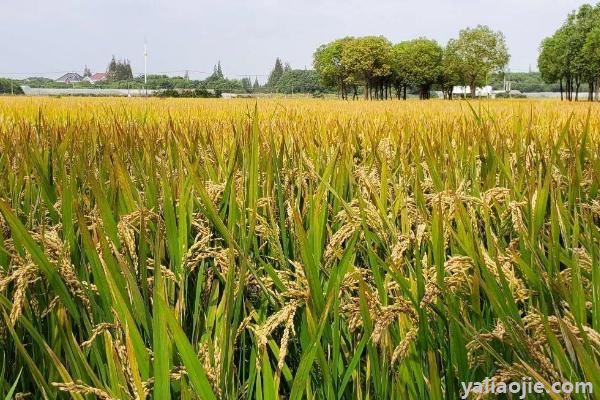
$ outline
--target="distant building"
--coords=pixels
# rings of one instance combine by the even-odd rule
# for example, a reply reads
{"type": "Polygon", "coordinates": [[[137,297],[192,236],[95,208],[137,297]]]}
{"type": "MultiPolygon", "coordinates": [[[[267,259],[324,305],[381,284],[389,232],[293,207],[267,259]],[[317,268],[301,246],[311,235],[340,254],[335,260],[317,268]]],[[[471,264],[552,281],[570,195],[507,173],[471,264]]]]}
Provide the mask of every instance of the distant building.
{"type": "Polygon", "coordinates": [[[83,77],[77,73],[71,72],[67,73],[55,80],[57,82],[70,83],[77,82],[81,82],[83,79],[83,77]]]}
{"type": "MultiPolygon", "coordinates": [[[[465,97],[471,97],[471,90],[469,86],[453,86],[452,96],[465,97]]],[[[476,94],[475,92],[476,97],[492,97],[493,93],[492,86],[486,86],[482,87],[476,87],[476,94]]]]}
{"type": "Polygon", "coordinates": [[[88,77],[83,78],[83,80],[89,82],[93,84],[98,82],[105,81],[107,78],[107,74],[105,73],[94,73],[94,74],[88,77]]]}

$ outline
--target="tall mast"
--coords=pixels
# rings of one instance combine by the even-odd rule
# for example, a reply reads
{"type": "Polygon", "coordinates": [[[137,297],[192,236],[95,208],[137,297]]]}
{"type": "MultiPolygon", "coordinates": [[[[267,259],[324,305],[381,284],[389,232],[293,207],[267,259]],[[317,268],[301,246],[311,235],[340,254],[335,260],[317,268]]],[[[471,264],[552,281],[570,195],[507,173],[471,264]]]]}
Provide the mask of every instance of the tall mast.
{"type": "Polygon", "coordinates": [[[144,86],[146,94],[147,96],[147,55],[148,57],[147,49],[147,45],[145,40],[144,47],[144,86]]]}

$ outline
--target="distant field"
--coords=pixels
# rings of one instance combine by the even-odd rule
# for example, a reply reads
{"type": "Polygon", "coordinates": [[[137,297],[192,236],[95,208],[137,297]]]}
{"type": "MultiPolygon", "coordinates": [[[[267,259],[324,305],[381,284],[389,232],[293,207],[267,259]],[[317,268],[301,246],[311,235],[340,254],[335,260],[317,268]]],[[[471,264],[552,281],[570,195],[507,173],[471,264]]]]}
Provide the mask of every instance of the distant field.
{"type": "Polygon", "coordinates": [[[227,100],[56,98],[1,97],[0,110],[0,399],[11,390],[40,398],[111,399],[278,399],[457,399],[463,382],[481,381],[487,377],[506,382],[529,376],[540,382],[583,381],[600,388],[600,104],[540,100],[347,102],[313,99],[231,99],[227,100]]]}

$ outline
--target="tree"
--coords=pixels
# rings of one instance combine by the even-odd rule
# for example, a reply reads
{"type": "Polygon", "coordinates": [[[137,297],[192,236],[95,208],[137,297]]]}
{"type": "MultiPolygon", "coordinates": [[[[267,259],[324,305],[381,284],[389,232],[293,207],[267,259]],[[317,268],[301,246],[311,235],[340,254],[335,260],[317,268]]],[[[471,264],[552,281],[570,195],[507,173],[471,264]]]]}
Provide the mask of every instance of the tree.
{"type": "Polygon", "coordinates": [[[476,94],[476,86],[484,83],[489,74],[502,69],[507,65],[510,57],[508,52],[503,34],[499,31],[495,32],[488,27],[479,25],[475,28],[468,28],[460,31],[458,39],[451,39],[447,46],[452,55],[453,66],[460,74],[470,88],[473,99],[476,94]]]}
{"type": "Polygon", "coordinates": [[[115,56],[113,55],[111,60],[109,63],[107,70],[107,78],[111,80],[116,80],[114,79],[113,79],[117,72],[117,62],[115,56]]]}
{"type": "Polygon", "coordinates": [[[86,64],[83,71],[83,77],[91,77],[92,75],[91,71],[86,64]]]}
{"type": "Polygon", "coordinates": [[[289,70],[284,72],[278,81],[276,87],[277,91],[283,93],[312,93],[323,90],[323,88],[320,84],[318,74],[313,70],[303,70],[298,69],[294,70],[289,70]]]}
{"type": "Polygon", "coordinates": [[[282,75],[284,71],[283,65],[280,59],[276,58],[275,64],[273,69],[270,74],[267,82],[267,86],[274,89],[278,81],[282,75]]]}
{"type": "MultiPolygon", "coordinates": [[[[345,45],[355,39],[352,37],[346,37],[320,46],[315,52],[313,56],[313,65],[319,77],[322,84],[326,87],[336,88],[342,99],[347,99],[347,93],[349,73],[346,67],[342,62],[342,52],[345,45]]],[[[355,93],[356,95],[356,88],[354,85],[355,93]]]]}
{"type": "Polygon", "coordinates": [[[113,54],[113,56],[107,68],[107,79],[110,81],[120,81],[133,79],[133,75],[132,70],[129,59],[117,60],[113,54]]]}
{"type": "MultiPolygon", "coordinates": [[[[420,38],[400,43],[392,48],[392,63],[396,78],[397,91],[400,84],[404,91],[409,84],[418,87],[421,99],[428,99],[431,88],[434,83],[438,82],[441,74],[443,51],[436,41],[424,38],[420,38]]],[[[403,98],[407,98],[404,93],[403,98]]]]}
{"type": "Polygon", "coordinates": [[[246,92],[251,92],[252,90],[252,83],[249,77],[243,77],[241,80],[241,84],[243,88],[246,92]]]}
{"type": "Polygon", "coordinates": [[[600,4],[594,7],[584,3],[577,11],[571,12],[564,23],[551,37],[544,39],[540,47],[538,62],[540,70],[545,81],[549,83],[560,82],[562,100],[563,82],[567,100],[578,100],[581,85],[587,83],[588,89],[588,100],[593,100],[595,91],[597,99],[600,74],[597,54],[600,43],[600,4]]]}
{"type": "MultiPolygon", "coordinates": [[[[546,83],[543,79],[540,72],[535,72],[510,72],[510,76],[511,88],[523,92],[559,92],[559,86],[557,81],[546,83]]],[[[505,73],[498,73],[492,74],[488,84],[495,90],[499,90],[506,89],[505,84],[505,73]]]]}
{"type": "Polygon", "coordinates": [[[21,88],[20,83],[19,81],[11,80],[13,79],[0,78],[0,94],[22,94],[23,92],[21,88]]]}
{"type": "Polygon", "coordinates": [[[410,72],[406,61],[410,56],[411,49],[409,41],[403,41],[393,46],[391,53],[391,61],[393,73],[393,84],[396,90],[398,100],[401,96],[405,101],[407,88],[410,84],[410,72]]]}
{"type": "Polygon", "coordinates": [[[348,87],[354,89],[354,98],[357,98],[357,87],[364,86],[365,99],[386,99],[392,97],[392,90],[395,89],[397,97],[406,99],[408,87],[416,89],[422,99],[428,99],[433,85],[440,84],[445,96],[451,98],[453,85],[468,83],[474,97],[476,85],[484,82],[490,73],[500,70],[508,63],[509,57],[502,33],[491,31],[488,27],[478,26],[477,28],[462,30],[458,39],[450,41],[445,50],[434,40],[423,38],[406,41],[393,45],[384,36],[347,37],[322,45],[314,52],[313,64],[322,84],[326,87],[336,87],[343,99],[347,98],[348,87]]]}
{"type": "Polygon", "coordinates": [[[596,17],[594,8],[588,4],[584,4],[575,12],[570,15],[567,22],[569,30],[567,40],[571,55],[570,55],[572,62],[571,66],[573,78],[575,86],[575,100],[578,100],[579,92],[582,82],[588,82],[589,86],[589,92],[588,99],[592,100],[593,87],[595,79],[594,73],[589,62],[584,53],[583,49],[585,45],[587,37],[596,23],[600,23],[596,17]]]}
{"type": "Polygon", "coordinates": [[[464,78],[462,77],[460,69],[458,68],[459,64],[456,53],[455,54],[454,49],[450,47],[446,47],[443,51],[440,74],[438,82],[442,90],[444,98],[452,100],[454,86],[460,85],[464,84],[464,78]]]}
{"type": "Polygon", "coordinates": [[[561,56],[560,46],[558,42],[560,38],[555,35],[554,36],[544,39],[540,47],[540,53],[538,59],[538,66],[542,79],[547,83],[552,83],[560,81],[560,85],[561,101],[563,98],[563,75],[564,77],[563,62],[561,56]]]}
{"type": "Polygon", "coordinates": [[[224,77],[224,73],[223,75],[221,64],[219,59],[218,62],[214,69],[214,75],[219,79],[223,79],[224,77]]]}
{"type": "Polygon", "coordinates": [[[583,54],[588,63],[588,67],[593,80],[592,83],[593,89],[590,87],[590,93],[595,92],[596,101],[600,101],[600,26],[597,26],[590,31],[586,38],[586,41],[583,48],[583,54]]]}
{"type": "Polygon", "coordinates": [[[575,71],[581,75],[581,81],[588,83],[588,100],[593,102],[595,88],[597,92],[597,82],[599,78],[598,63],[597,55],[599,42],[598,39],[598,31],[600,28],[600,2],[596,7],[586,4],[581,6],[578,11],[576,17],[576,23],[577,27],[576,32],[578,51],[575,61],[575,71]]]}
{"type": "Polygon", "coordinates": [[[219,60],[217,64],[213,66],[213,73],[205,79],[205,82],[214,86],[214,84],[220,81],[225,79],[223,74],[221,65],[220,60],[219,60]]]}
{"type": "Polygon", "coordinates": [[[255,77],[255,80],[253,86],[253,91],[257,91],[260,90],[260,84],[257,77],[255,77]]]}
{"type": "Polygon", "coordinates": [[[362,83],[365,87],[365,99],[372,99],[375,93],[375,98],[382,99],[384,94],[384,87],[387,96],[389,79],[392,75],[391,58],[391,53],[392,45],[384,36],[367,36],[348,41],[342,48],[342,63],[348,72],[351,82],[356,83],[362,83]]]}

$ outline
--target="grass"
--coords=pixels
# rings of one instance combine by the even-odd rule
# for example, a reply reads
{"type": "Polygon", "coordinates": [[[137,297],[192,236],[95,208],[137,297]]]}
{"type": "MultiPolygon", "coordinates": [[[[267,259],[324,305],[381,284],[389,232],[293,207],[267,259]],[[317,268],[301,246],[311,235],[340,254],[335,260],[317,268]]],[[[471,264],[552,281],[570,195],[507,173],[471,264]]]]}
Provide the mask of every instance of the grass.
{"type": "MultiPolygon", "coordinates": [[[[600,106],[541,101],[351,103],[317,100],[238,100],[50,99],[0,98],[0,397],[99,399],[276,399],[452,399],[460,396],[461,383],[491,377],[504,382],[530,377],[547,385],[556,381],[590,381],[600,390],[600,132],[600,106]]],[[[598,398],[596,393],[571,398],[598,398]]]]}

